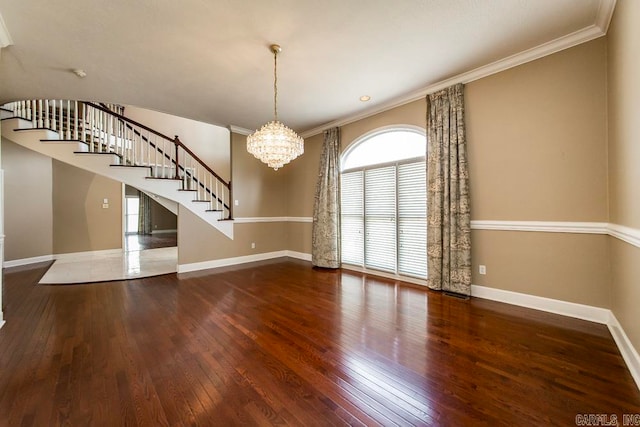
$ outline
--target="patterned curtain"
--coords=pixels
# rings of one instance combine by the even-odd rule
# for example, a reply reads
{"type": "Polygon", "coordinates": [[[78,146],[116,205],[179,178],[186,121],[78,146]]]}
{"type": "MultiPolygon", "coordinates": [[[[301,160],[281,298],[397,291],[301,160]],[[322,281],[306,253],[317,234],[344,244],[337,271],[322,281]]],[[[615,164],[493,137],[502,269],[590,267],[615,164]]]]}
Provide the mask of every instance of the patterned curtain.
{"type": "Polygon", "coordinates": [[[151,198],[146,194],[140,191],[139,192],[139,213],[138,230],[138,234],[151,234],[152,230],[151,217],[151,198]]]}
{"type": "Polygon", "coordinates": [[[427,126],[428,138],[427,161],[427,222],[428,286],[432,289],[442,290],[459,294],[470,295],[471,275],[471,250],[470,207],[464,113],[463,85],[459,84],[427,96],[427,126]]]}
{"type": "Polygon", "coordinates": [[[339,167],[340,135],[339,128],[333,128],[324,132],[324,141],[319,170],[315,196],[312,236],[312,264],[319,267],[340,268],[340,171],[339,167]]]}

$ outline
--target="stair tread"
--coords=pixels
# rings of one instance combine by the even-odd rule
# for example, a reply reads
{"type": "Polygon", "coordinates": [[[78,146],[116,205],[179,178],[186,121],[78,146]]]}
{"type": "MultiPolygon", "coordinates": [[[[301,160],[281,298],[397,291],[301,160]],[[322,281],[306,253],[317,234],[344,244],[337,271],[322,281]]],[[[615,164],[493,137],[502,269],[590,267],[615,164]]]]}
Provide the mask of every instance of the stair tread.
{"type": "Polygon", "coordinates": [[[195,189],[178,189],[178,191],[189,191],[196,192],[199,190],[195,189]]]}
{"type": "Polygon", "coordinates": [[[41,142],[67,142],[82,143],[88,145],[85,141],[73,139],[40,139],[41,142]]]}
{"type": "Polygon", "coordinates": [[[182,181],[182,179],[180,178],[172,178],[154,177],[146,177],[146,179],[152,179],[167,180],[182,181]]]}
{"type": "Polygon", "coordinates": [[[209,209],[204,212],[222,212],[222,210],[216,209],[209,209]]]}
{"type": "Polygon", "coordinates": [[[107,155],[113,155],[118,157],[122,157],[119,154],[110,152],[99,152],[81,151],[74,151],[75,154],[88,154],[107,155]]]}
{"type": "Polygon", "coordinates": [[[112,164],[111,167],[124,167],[143,168],[147,168],[151,169],[151,166],[139,165],[135,165],[117,164],[112,164]]]}
{"type": "MultiPolygon", "coordinates": [[[[34,128],[24,128],[14,129],[15,132],[24,131],[45,130],[47,130],[58,133],[58,131],[51,128],[43,127],[36,127],[34,128]]],[[[25,120],[24,118],[23,120],[25,120]]]]}

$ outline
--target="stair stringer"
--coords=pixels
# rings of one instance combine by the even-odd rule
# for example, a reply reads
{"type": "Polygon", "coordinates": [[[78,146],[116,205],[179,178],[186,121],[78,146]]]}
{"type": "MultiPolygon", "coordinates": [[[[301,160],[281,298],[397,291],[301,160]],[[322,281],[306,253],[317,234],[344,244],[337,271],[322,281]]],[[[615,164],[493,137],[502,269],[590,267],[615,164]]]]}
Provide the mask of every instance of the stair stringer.
{"type": "Polygon", "coordinates": [[[2,137],[26,148],[68,164],[109,178],[176,202],[192,212],[204,220],[227,237],[233,239],[234,220],[221,220],[222,213],[207,211],[207,204],[193,201],[195,191],[180,191],[182,184],[180,180],[150,178],[150,171],[149,167],[123,166],[119,165],[120,157],[114,154],[106,153],[88,153],[86,143],[78,141],[64,141],[59,139],[58,133],[47,129],[33,129],[31,122],[18,118],[2,119],[2,137]]]}

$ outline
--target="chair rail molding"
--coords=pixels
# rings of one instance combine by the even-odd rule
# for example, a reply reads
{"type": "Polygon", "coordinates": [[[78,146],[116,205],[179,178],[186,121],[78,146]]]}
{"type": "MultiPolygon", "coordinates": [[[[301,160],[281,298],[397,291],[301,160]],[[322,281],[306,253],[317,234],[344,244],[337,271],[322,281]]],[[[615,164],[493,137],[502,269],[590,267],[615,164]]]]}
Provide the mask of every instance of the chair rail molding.
{"type": "Polygon", "coordinates": [[[611,236],[634,246],[640,248],[640,229],[634,228],[612,223],[598,222],[571,222],[549,221],[516,221],[494,220],[471,220],[471,230],[519,231],[522,232],[542,232],[565,233],[590,234],[603,234],[611,236]]]}

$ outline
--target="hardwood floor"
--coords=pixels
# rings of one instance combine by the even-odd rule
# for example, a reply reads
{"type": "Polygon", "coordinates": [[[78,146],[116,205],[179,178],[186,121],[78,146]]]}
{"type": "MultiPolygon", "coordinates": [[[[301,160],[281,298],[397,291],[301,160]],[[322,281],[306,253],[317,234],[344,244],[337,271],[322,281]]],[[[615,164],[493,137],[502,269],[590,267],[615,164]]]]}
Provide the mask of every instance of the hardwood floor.
{"type": "Polygon", "coordinates": [[[206,272],[88,285],[49,286],[35,285],[47,266],[5,270],[5,315],[7,323],[0,331],[0,426],[95,425],[343,425],[424,425],[475,426],[575,425],[576,414],[633,414],[640,413],[640,394],[605,326],[480,299],[461,300],[412,286],[350,272],[312,269],[308,263],[286,259],[206,272]]]}

